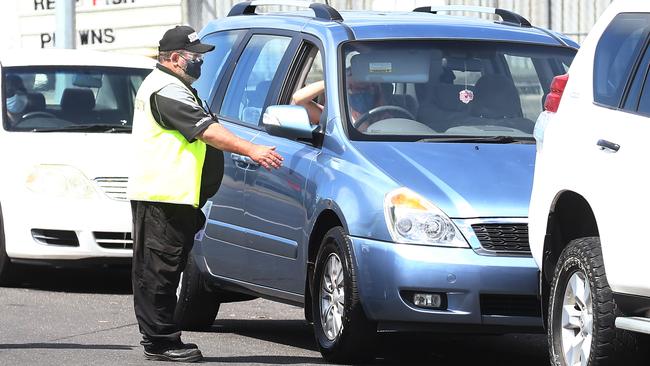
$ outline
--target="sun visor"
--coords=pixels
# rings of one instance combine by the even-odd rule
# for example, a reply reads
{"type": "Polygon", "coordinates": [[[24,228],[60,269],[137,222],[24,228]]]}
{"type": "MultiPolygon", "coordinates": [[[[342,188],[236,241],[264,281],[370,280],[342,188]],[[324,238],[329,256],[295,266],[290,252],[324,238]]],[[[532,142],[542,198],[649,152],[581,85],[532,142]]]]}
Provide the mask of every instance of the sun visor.
{"type": "Polygon", "coordinates": [[[350,77],[355,81],[365,82],[398,83],[426,83],[429,79],[430,53],[416,51],[412,52],[401,50],[388,51],[364,53],[355,55],[350,59],[351,67],[351,73],[350,77]]]}

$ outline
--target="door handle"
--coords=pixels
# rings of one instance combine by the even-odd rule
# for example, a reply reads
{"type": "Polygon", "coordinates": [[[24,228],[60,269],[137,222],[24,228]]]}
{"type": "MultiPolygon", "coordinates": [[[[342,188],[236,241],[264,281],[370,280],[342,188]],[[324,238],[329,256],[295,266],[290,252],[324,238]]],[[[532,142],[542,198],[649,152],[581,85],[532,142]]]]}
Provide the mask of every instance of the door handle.
{"type": "Polygon", "coordinates": [[[234,162],[239,163],[255,167],[259,167],[259,163],[255,162],[254,160],[247,156],[241,155],[235,153],[231,153],[231,157],[234,162]]]}
{"type": "Polygon", "coordinates": [[[599,139],[597,143],[601,150],[607,150],[612,152],[616,152],[620,149],[620,145],[603,139],[599,139]]]}

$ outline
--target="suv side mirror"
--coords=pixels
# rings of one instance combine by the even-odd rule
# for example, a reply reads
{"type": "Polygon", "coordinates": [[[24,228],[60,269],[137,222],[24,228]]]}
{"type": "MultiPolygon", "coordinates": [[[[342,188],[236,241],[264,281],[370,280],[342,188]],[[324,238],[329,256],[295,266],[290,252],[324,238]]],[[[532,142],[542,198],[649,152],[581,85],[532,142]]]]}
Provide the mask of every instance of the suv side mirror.
{"type": "Polygon", "coordinates": [[[262,122],[267,132],[272,135],[284,137],[295,140],[312,140],[314,137],[314,133],[319,127],[310,123],[307,111],[303,106],[291,105],[274,105],[268,107],[263,115],[262,122]]]}

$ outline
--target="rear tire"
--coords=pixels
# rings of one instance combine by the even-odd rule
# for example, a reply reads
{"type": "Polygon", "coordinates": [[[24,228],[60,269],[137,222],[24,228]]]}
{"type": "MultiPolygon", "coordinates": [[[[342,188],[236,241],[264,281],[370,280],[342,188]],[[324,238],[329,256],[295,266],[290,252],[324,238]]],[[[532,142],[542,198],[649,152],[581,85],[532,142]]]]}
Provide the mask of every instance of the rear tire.
{"type": "Polygon", "coordinates": [[[563,251],[556,266],[550,292],[549,307],[549,323],[547,335],[551,364],[559,366],[568,366],[576,364],[595,366],[628,364],[633,361],[630,357],[636,349],[636,338],[634,334],[615,328],[615,320],[619,313],[606,277],[600,245],[599,237],[587,237],[573,240],[563,251]]]}
{"type": "Polygon", "coordinates": [[[377,331],[376,323],[367,319],[363,310],[359,296],[357,280],[357,270],[353,259],[351,242],[345,233],[342,227],[334,227],[325,234],[316,261],[316,265],[311,292],[312,296],[313,324],[317,344],[322,355],[328,362],[341,363],[356,363],[372,360],[374,357],[372,348],[377,331]]]}
{"type": "Polygon", "coordinates": [[[205,285],[204,279],[199,270],[195,262],[193,255],[190,253],[184,272],[182,273],[177,291],[177,303],[174,316],[176,323],[179,324],[182,330],[191,330],[196,331],[209,329],[213,324],[218,312],[220,305],[218,295],[208,290],[205,285]]]}

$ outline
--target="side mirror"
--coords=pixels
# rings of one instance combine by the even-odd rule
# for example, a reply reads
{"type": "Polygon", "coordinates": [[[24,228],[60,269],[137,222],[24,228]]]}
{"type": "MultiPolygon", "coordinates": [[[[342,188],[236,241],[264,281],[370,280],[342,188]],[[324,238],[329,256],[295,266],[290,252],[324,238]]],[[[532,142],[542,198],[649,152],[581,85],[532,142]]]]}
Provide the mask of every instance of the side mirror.
{"type": "Polygon", "coordinates": [[[295,140],[312,140],[314,137],[314,133],[319,127],[310,123],[307,111],[303,106],[291,105],[274,105],[268,107],[263,115],[262,122],[267,132],[272,135],[284,137],[295,140]]]}

